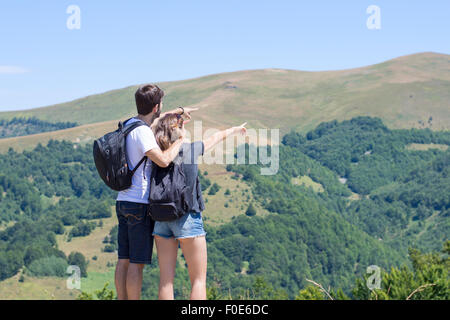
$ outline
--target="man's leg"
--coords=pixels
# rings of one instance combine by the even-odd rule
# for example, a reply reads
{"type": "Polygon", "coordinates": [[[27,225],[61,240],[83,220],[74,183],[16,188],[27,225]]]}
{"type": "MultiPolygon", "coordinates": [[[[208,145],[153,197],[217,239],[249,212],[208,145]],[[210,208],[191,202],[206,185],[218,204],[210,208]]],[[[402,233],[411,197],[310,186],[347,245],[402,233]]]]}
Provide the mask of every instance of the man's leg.
{"type": "Polygon", "coordinates": [[[129,259],[118,259],[115,272],[115,283],[117,295],[118,300],[128,300],[126,283],[127,279],[127,275],[129,266],[129,259]]]}
{"type": "Polygon", "coordinates": [[[126,279],[126,289],[128,300],[139,300],[141,295],[143,275],[144,264],[130,263],[128,267],[128,271],[126,279]]]}
{"type": "Polygon", "coordinates": [[[128,270],[126,282],[126,287],[128,300],[139,300],[141,295],[144,265],[151,263],[153,244],[153,238],[152,234],[153,228],[153,224],[151,219],[148,214],[148,205],[137,203],[129,203],[125,209],[126,213],[128,233],[129,259],[130,263],[128,267],[128,270]]]}
{"type": "Polygon", "coordinates": [[[124,215],[122,210],[125,204],[120,201],[116,201],[116,210],[118,221],[118,235],[117,239],[118,247],[118,259],[115,272],[115,283],[118,300],[128,300],[126,289],[126,281],[129,263],[129,246],[127,218],[124,215]]]}

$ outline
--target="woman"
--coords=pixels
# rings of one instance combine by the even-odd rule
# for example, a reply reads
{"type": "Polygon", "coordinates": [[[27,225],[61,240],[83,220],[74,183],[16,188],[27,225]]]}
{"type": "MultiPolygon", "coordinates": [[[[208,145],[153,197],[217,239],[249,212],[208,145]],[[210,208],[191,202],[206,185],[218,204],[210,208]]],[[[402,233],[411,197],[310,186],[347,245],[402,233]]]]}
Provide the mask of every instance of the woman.
{"type": "MultiPolygon", "coordinates": [[[[191,143],[184,143],[180,149],[180,153],[174,161],[182,161],[187,184],[193,190],[192,197],[192,208],[182,217],[173,221],[164,222],[156,221],[153,233],[155,239],[160,270],[159,299],[164,300],[174,299],[173,288],[178,247],[179,243],[187,264],[191,285],[190,300],[206,300],[207,252],[205,234],[201,212],[204,206],[198,175],[197,158],[229,135],[238,133],[246,134],[245,123],[238,127],[233,127],[216,133],[207,139],[191,143]]],[[[163,152],[185,132],[183,118],[176,114],[167,114],[159,120],[158,124],[153,128],[156,141],[163,152]]]]}

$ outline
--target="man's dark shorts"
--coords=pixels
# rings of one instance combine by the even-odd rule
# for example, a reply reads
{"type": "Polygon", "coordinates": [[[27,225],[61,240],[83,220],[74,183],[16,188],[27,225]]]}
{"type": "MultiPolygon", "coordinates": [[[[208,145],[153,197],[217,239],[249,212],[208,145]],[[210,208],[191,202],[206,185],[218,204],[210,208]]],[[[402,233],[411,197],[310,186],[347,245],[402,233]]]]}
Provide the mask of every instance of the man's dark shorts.
{"type": "Polygon", "coordinates": [[[118,230],[118,259],[129,259],[131,263],[144,264],[151,264],[153,245],[153,236],[154,222],[148,214],[148,204],[123,201],[116,201],[116,211],[119,223],[118,230]]]}

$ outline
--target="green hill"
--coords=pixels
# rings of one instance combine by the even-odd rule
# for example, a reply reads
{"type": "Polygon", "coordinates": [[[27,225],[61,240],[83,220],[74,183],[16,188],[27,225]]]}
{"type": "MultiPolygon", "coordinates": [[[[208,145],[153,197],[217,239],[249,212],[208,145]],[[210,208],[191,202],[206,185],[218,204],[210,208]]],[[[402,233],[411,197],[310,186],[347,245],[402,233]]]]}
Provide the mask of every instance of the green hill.
{"type": "MultiPolygon", "coordinates": [[[[421,53],[398,58],[382,63],[364,67],[346,70],[317,72],[275,69],[253,70],[216,74],[188,80],[158,83],[166,92],[164,104],[166,110],[182,105],[196,106],[201,109],[196,118],[204,121],[204,127],[214,127],[221,128],[247,120],[252,127],[281,128],[283,133],[287,133],[292,127],[306,133],[321,122],[337,119],[342,120],[362,115],[379,117],[390,128],[415,128],[429,127],[437,130],[450,128],[449,102],[450,98],[450,55],[435,53],[421,53]]],[[[134,95],[137,85],[94,95],[52,106],[21,111],[1,112],[0,119],[10,119],[14,117],[36,117],[42,120],[53,122],[75,122],[82,125],[97,123],[107,129],[115,126],[104,122],[126,118],[135,113],[134,95]]],[[[72,140],[85,138],[85,130],[82,126],[68,134],[72,140]]],[[[37,137],[37,141],[46,143],[49,136],[45,134],[37,137]]],[[[3,142],[10,145],[21,142],[16,139],[3,142]]],[[[35,143],[36,139],[25,139],[27,146],[35,143]]],[[[0,141],[0,150],[5,148],[0,141]]],[[[65,135],[66,130],[62,130],[61,135],[65,135]]]]}
{"type": "MultiPolygon", "coordinates": [[[[415,246],[425,250],[434,250],[438,251],[450,233],[450,226],[448,217],[450,206],[449,196],[450,184],[449,168],[450,154],[450,131],[432,131],[428,129],[402,129],[390,130],[378,119],[366,117],[358,117],[341,122],[333,121],[320,124],[304,136],[294,132],[287,134],[283,140],[284,144],[307,155],[334,172],[335,176],[345,180],[345,186],[358,196],[358,201],[350,201],[345,208],[340,210],[346,219],[371,235],[393,245],[400,250],[405,250],[410,246],[415,246]],[[410,144],[433,146],[440,146],[440,148],[409,148],[410,144]]],[[[284,163],[283,170],[294,165],[288,163],[284,163]]],[[[337,199],[330,192],[328,198],[337,199]]]]}

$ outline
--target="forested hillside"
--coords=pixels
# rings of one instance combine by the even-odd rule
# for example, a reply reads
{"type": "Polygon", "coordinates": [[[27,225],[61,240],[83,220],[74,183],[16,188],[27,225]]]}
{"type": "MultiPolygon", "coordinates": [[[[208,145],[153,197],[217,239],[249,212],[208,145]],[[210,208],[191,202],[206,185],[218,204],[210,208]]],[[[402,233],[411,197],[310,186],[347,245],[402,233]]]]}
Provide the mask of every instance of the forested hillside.
{"type": "Polygon", "coordinates": [[[450,131],[412,130],[388,130],[379,118],[359,117],[347,121],[322,123],[304,136],[293,132],[285,136],[283,140],[284,144],[308,155],[336,173],[355,194],[358,201],[350,201],[341,211],[346,219],[375,237],[393,244],[396,248],[405,250],[410,246],[416,246],[425,250],[438,250],[444,240],[448,239],[450,232],[449,210],[450,206],[450,151],[447,147],[450,143],[450,131]],[[431,148],[427,150],[415,150],[406,147],[413,143],[424,144],[441,144],[447,148],[431,148]]]}
{"type": "MultiPolygon", "coordinates": [[[[251,186],[252,198],[248,198],[246,214],[237,215],[229,222],[216,226],[207,224],[208,254],[208,287],[220,296],[245,296],[246,290],[264,282],[270,283],[279,298],[294,298],[308,285],[307,278],[335,288],[342,288],[346,294],[351,296],[355,280],[365,274],[368,265],[377,265],[384,269],[408,263],[407,247],[417,247],[426,252],[440,250],[449,233],[449,150],[432,149],[417,151],[406,147],[412,143],[449,145],[449,132],[433,132],[429,130],[388,130],[378,118],[360,117],[348,121],[323,123],[305,135],[293,132],[285,136],[280,147],[280,170],[276,176],[263,176],[259,174],[260,165],[228,165],[227,170],[235,173],[233,179],[245,181],[251,186]],[[253,206],[261,207],[270,212],[263,216],[255,213],[253,206]]],[[[106,187],[98,176],[92,158],[92,147],[66,142],[50,141],[46,146],[38,145],[34,150],[18,153],[11,149],[5,154],[0,155],[0,220],[4,230],[0,232],[0,281],[10,277],[21,271],[38,276],[60,276],[65,266],[75,262],[89,268],[83,256],[75,252],[69,255],[62,252],[54,238],[71,225],[67,240],[88,235],[99,226],[93,219],[110,217],[116,194],[106,187]]],[[[153,264],[145,270],[143,291],[146,298],[156,298],[158,278],[156,258],[153,264]]],[[[184,297],[183,286],[187,289],[189,280],[185,266],[181,264],[177,265],[176,296],[184,297]]],[[[114,250],[114,228],[108,241],[91,244],[114,250]]],[[[210,191],[215,182],[214,176],[202,176],[202,185],[210,191]]]]}
{"type": "MultiPolygon", "coordinates": [[[[95,166],[92,160],[92,152],[90,147],[82,148],[67,142],[50,141],[47,146],[38,145],[32,152],[15,153],[12,149],[6,154],[0,156],[0,222],[10,222],[14,224],[0,233],[0,280],[13,276],[24,266],[29,267],[34,261],[54,256],[67,260],[63,252],[59,251],[56,245],[55,235],[64,233],[64,225],[73,225],[77,227],[72,230],[72,236],[87,236],[95,226],[88,221],[92,219],[111,216],[110,206],[114,203],[114,195],[95,175],[95,166]]],[[[50,264],[55,262],[44,260],[50,264]]]]}
{"type": "Polygon", "coordinates": [[[16,118],[16,117],[10,120],[0,119],[0,138],[5,138],[12,137],[29,135],[34,134],[65,129],[75,127],[78,123],[70,122],[59,122],[53,123],[41,120],[35,117],[27,118],[16,118]]]}

